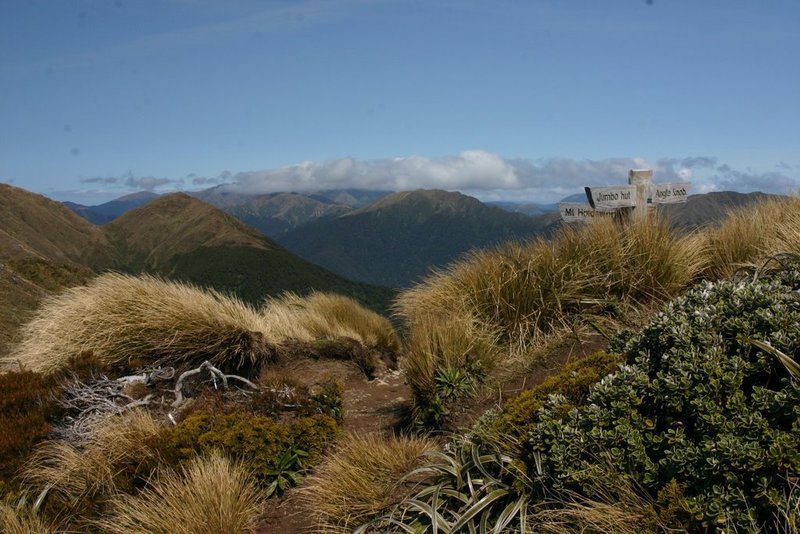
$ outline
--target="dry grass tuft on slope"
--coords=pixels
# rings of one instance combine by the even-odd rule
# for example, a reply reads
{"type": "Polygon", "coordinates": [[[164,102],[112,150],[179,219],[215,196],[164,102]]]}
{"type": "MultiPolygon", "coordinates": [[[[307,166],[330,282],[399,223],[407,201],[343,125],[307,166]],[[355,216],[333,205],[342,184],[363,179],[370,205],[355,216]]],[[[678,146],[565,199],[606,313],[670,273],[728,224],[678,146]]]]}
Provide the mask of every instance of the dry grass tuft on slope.
{"type": "Polygon", "coordinates": [[[17,361],[30,370],[49,372],[58,369],[70,358],[89,352],[106,364],[126,368],[136,368],[151,364],[181,365],[201,362],[206,359],[229,368],[255,364],[266,356],[263,319],[257,312],[238,300],[212,291],[204,291],[186,284],[171,282],[148,276],[137,277],[112,273],[97,277],[86,286],[73,288],[46,300],[33,319],[23,328],[23,340],[6,360],[17,361]]]}
{"type": "Polygon", "coordinates": [[[218,453],[196,458],[181,472],[163,470],[155,481],[136,496],[122,495],[115,496],[109,503],[109,514],[95,524],[109,534],[131,534],[145,532],[168,532],[172,534],[218,534],[255,532],[258,516],[264,506],[265,496],[245,468],[240,464],[233,463],[218,453]]]}
{"type": "Polygon", "coordinates": [[[402,478],[429,461],[426,455],[438,449],[436,443],[426,438],[410,436],[386,438],[376,435],[351,435],[342,440],[337,451],[326,459],[306,481],[300,492],[304,507],[312,516],[316,524],[316,532],[336,534],[350,532],[355,528],[387,512],[414,490],[412,482],[402,478]]]}
{"type": "Polygon", "coordinates": [[[27,369],[50,373],[63,366],[70,358],[89,353],[111,367],[130,370],[150,365],[189,366],[207,360],[227,370],[256,369],[274,357],[276,345],[292,340],[306,342],[348,339],[369,349],[393,356],[399,348],[399,341],[390,321],[347,297],[333,294],[314,293],[305,298],[290,294],[267,301],[261,313],[237,299],[211,290],[203,290],[184,283],[172,282],[149,276],[133,276],[111,273],[97,277],[84,287],[75,287],[46,300],[33,319],[23,327],[21,342],[5,360],[6,364],[19,362],[27,369]]]}
{"type": "Polygon", "coordinates": [[[132,487],[126,487],[133,479],[141,482],[149,477],[159,463],[158,448],[153,446],[164,428],[145,410],[135,410],[121,417],[110,418],[97,428],[89,442],[77,445],[62,441],[50,441],[43,444],[31,455],[23,471],[24,485],[32,490],[34,495],[47,488],[46,512],[54,516],[60,516],[64,513],[77,519],[91,514],[98,501],[106,498],[120,491],[132,491],[132,487]]]}
{"type": "Polygon", "coordinates": [[[26,507],[16,506],[0,501],[0,532],[7,534],[55,534],[56,530],[47,524],[35,514],[26,507]]]}
{"type": "Polygon", "coordinates": [[[727,217],[718,227],[709,229],[696,237],[705,254],[705,264],[703,275],[712,280],[729,276],[742,267],[761,262],[766,258],[776,253],[785,252],[800,252],[800,197],[780,197],[767,200],[746,208],[730,211],[727,217]]]}
{"type": "Polygon", "coordinates": [[[384,317],[363,306],[353,299],[339,294],[314,292],[304,298],[292,293],[287,293],[278,298],[268,299],[262,309],[262,314],[268,326],[270,339],[292,339],[300,341],[350,339],[354,340],[366,347],[392,353],[398,352],[400,345],[398,337],[390,321],[384,317]]]}
{"type": "Polygon", "coordinates": [[[623,227],[609,220],[599,220],[585,226],[564,228],[550,241],[538,239],[525,243],[509,243],[493,249],[475,252],[398,296],[396,311],[409,327],[409,345],[404,364],[408,379],[416,391],[428,391],[426,398],[443,400],[446,395],[431,388],[436,382],[444,383],[457,378],[440,372],[462,360],[481,362],[480,371],[488,371],[500,361],[507,362],[553,334],[566,330],[581,316],[614,315],[623,306],[669,298],[685,287],[703,268],[701,244],[695,237],[680,235],[661,220],[633,221],[623,227]]]}

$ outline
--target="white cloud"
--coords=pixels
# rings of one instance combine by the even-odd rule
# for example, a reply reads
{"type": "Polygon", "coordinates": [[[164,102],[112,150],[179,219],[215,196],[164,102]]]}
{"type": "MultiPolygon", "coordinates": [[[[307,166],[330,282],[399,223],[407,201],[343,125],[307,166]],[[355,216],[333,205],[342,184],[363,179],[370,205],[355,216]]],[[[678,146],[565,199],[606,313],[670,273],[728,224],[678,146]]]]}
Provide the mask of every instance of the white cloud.
{"type": "Polygon", "coordinates": [[[309,161],[279,169],[240,173],[234,176],[235,183],[227,188],[246,193],[264,193],[282,191],[310,191],[323,189],[358,188],[377,190],[404,190],[422,188],[460,189],[481,188],[517,189],[521,186],[517,172],[512,164],[495,154],[479,150],[469,150],[456,156],[434,159],[421,156],[416,156],[370,161],[348,158],[318,162],[309,161]]]}
{"type": "Polygon", "coordinates": [[[555,202],[567,196],[582,193],[585,186],[600,186],[626,183],[629,168],[653,168],[655,182],[692,181],[692,193],[731,190],[742,192],[758,191],[785,194],[800,190],[800,166],[777,165],[767,172],[736,169],[709,156],[658,159],[654,161],[639,157],[610,158],[599,160],[581,160],[565,158],[530,159],[506,159],[497,154],[482,150],[468,150],[454,156],[435,158],[415,155],[377,160],[363,160],[352,157],[325,161],[307,161],[278,169],[233,173],[224,171],[215,177],[190,174],[176,180],[151,176],[137,177],[130,173],[115,177],[82,178],[81,182],[114,188],[169,190],[204,187],[219,184],[222,189],[245,194],[258,194],[289,191],[308,192],[329,189],[358,189],[396,191],[422,188],[460,191],[485,200],[506,200],[543,203],[555,202]]]}
{"type": "Polygon", "coordinates": [[[694,193],[725,190],[787,193],[798,188],[798,179],[779,172],[738,171],[718,162],[718,158],[707,156],[665,158],[654,161],[639,157],[613,158],[598,160],[580,160],[565,158],[529,159],[505,159],[497,154],[481,150],[468,150],[456,156],[433,158],[416,155],[379,160],[364,160],[349,158],[317,162],[308,161],[278,169],[240,173],[233,176],[233,183],[224,187],[232,191],[254,194],[284,191],[304,192],[325,189],[356,188],[375,190],[406,190],[419,188],[457,190],[488,200],[519,200],[544,203],[557,201],[566,196],[582,192],[584,187],[626,183],[629,168],[653,168],[655,182],[692,181],[694,193]]]}

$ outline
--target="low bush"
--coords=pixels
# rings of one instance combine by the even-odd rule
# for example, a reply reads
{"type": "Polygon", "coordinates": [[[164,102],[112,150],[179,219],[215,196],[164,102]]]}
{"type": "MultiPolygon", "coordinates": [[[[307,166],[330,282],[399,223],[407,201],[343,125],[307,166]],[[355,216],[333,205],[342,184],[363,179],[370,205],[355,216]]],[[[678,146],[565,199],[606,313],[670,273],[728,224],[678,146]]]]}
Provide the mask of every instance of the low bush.
{"type": "MultiPolygon", "coordinates": [[[[277,373],[271,369],[265,369],[257,379],[261,389],[250,396],[248,405],[254,414],[275,417],[290,410],[307,416],[319,414],[330,416],[340,424],[344,418],[343,405],[344,385],[339,379],[328,379],[318,384],[308,385],[295,378],[287,376],[282,373],[277,373]]],[[[242,410],[242,405],[237,408],[242,410]]]]}
{"type": "Polygon", "coordinates": [[[198,454],[204,454],[219,450],[229,456],[246,462],[260,483],[267,488],[278,479],[284,487],[295,480],[305,469],[318,463],[324,452],[337,435],[338,430],[335,418],[325,415],[299,417],[287,422],[280,422],[268,417],[255,415],[243,412],[215,413],[199,411],[192,413],[170,431],[167,456],[173,461],[186,461],[198,454]]]}
{"type": "Polygon", "coordinates": [[[420,477],[408,479],[407,475],[428,461],[428,455],[438,449],[436,443],[426,438],[402,436],[387,438],[372,434],[363,436],[352,434],[341,440],[336,451],[329,455],[306,480],[301,490],[301,499],[305,509],[314,519],[317,532],[336,533],[352,532],[353,528],[389,511],[405,497],[412,492],[420,477]]]}
{"type": "Polygon", "coordinates": [[[603,377],[616,371],[624,360],[621,355],[598,352],[565,365],[554,375],[547,378],[540,385],[522,392],[515,398],[507,402],[494,420],[485,437],[493,442],[509,445],[516,450],[527,438],[528,434],[536,425],[535,415],[547,402],[550,395],[561,394],[567,402],[573,406],[581,405],[589,393],[590,387],[599,382],[603,377]]]}
{"type": "Polygon", "coordinates": [[[54,422],[61,411],[56,400],[54,384],[52,378],[30,371],[21,371],[0,374],[0,428],[4,429],[0,433],[0,494],[11,489],[12,481],[24,460],[30,453],[35,445],[47,437],[52,430],[54,422]]]}
{"type": "Polygon", "coordinates": [[[626,355],[627,362],[617,373],[601,380],[578,408],[563,395],[552,395],[543,408],[533,415],[538,424],[530,431],[529,456],[537,461],[528,470],[538,474],[538,482],[554,491],[573,491],[591,497],[598,481],[606,477],[607,465],[638,482],[662,508],[673,508],[673,521],[694,531],[731,525],[769,525],[785,506],[791,480],[800,474],[800,384],[775,355],[754,346],[751,339],[767,343],[789,356],[800,353],[800,271],[798,262],[761,280],[704,282],[668,306],[639,333],[619,336],[610,348],[626,355]]]}
{"type": "Polygon", "coordinates": [[[47,375],[31,371],[21,370],[0,374],[0,430],[0,495],[17,487],[15,477],[27,457],[38,443],[48,437],[65,412],[58,402],[61,395],[61,383],[68,377],[86,378],[104,370],[94,358],[85,354],[67,361],[67,367],[57,374],[47,375]]]}
{"type": "Polygon", "coordinates": [[[180,471],[161,470],[156,479],[137,495],[116,495],[109,501],[107,515],[93,524],[103,531],[114,534],[131,534],[145,532],[180,534],[218,534],[256,532],[258,517],[264,504],[264,496],[247,470],[240,464],[232,463],[219,453],[196,458],[180,471]]]}

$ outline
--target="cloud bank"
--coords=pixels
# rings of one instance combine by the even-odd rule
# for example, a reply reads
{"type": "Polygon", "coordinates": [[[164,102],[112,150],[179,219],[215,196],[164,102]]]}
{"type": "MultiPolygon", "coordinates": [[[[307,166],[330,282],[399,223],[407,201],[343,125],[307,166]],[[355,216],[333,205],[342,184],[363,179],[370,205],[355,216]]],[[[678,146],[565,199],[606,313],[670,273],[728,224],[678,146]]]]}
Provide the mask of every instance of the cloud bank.
{"type": "Polygon", "coordinates": [[[330,189],[358,189],[396,191],[422,188],[460,191],[484,200],[505,200],[544,203],[551,203],[583,191],[584,186],[620,185],[627,183],[628,170],[634,168],[653,168],[655,182],[692,181],[692,193],[728,190],[743,192],[759,191],[782,194],[797,193],[800,189],[800,165],[777,162],[770,171],[760,172],[748,168],[737,169],[711,156],[697,156],[651,160],[639,157],[625,157],[596,160],[563,158],[525,159],[509,159],[485,150],[468,150],[457,155],[435,158],[414,155],[376,160],[364,160],[351,157],[324,161],[309,161],[276,169],[234,173],[227,170],[209,177],[192,173],[177,179],[149,176],[136,176],[131,172],[118,176],[85,178],[80,181],[104,189],[148,190],[160,192],[216,186],[227,191],[244,194],[260,194],[276,192],[306,192],[330,189]]]}
{"type": "Polygon", "coordinates": [[[364,160],[349,158],[324,161],[309,161],[277,169],[239,173],[232,176],[232,183],[220,186],[232,192],[258,194],[285,191],[303,192],[328,189],[355,188],[374,190],[406,190],[419,188],[457,190],[488,200],[520,200],[536,202],[554,202],[566,196],[582,192],[584,186],[626,184],[628,170],[634,168],[653,168],[655,182],[692,181],[694,193],[727,190],[744,192],[757,191],[786,194],[797,191],[800,186],[797,169],[788,165],[777,166],[777,171],[761,172],[734,169],[710,156],[696,156],[681,158],[665,158],[654,161],[639,157],[580,160],[565,158],[529,159],[506,159],[497,154],[480,150],[469,150],[454,156],[435,158],[416,156],[377,160],[364,160]]]}

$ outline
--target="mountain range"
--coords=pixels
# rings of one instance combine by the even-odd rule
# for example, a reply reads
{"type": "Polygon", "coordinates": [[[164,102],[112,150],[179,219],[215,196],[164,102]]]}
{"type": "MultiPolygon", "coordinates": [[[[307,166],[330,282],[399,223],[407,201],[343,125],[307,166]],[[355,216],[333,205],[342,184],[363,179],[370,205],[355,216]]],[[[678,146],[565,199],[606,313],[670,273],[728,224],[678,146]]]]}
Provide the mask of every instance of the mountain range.
{"type": "MultiPolygon", "coordinates": [[[[372,284],[395,287],[406,287],[434,268],[444,266],[472,248],[489,246],[508,239],[525,239],[538,235],[548,235],[562,224],[551,205],[505,202],[484,204],[473,198],[457,193],[421,190],[393,193],[358,190],[331,190],[312,193],[275,193],[260,195],[247,195],[223,185],[190,194],[216,205],[245,224],[274,239],[296,254],[347,278],[372,284]]],[[[660,210],[677,228],[692,229],[720,220],[727,210],[749,204],[767,196],[760,193],[721,192],[690,196],[687,203],[661,206],[660,210]]],[[[90,211],[106,214],[120,213],[147,199],[147,195],[128,195],[102,206],[86,207],[90,211]]],[[[581,201],[584,195],[576,195],[576,200],[581,201]]]]}
{"type": "Polygon", "coordinates": [[[385,311],[394,295],[394,290],[351,281],[296,256],[274,241],[213,206],[182,193],[161,196],[140,207],[129,210],[108,224],[97,226],[79,216],[62,204],[13,186],[0,183],[0,342],[1,354],[15,338],[18,327],[28,319],[44,297],[63,288],[84,282],[104,270],[114,270],[136,274],[149,273],[231,293],[250,303],[258,304],[266,297],[289,291],[304,293],[313,290],[336,292],[352,296],[374,309],[385,311]]]}
{"type": "Polygon", "coordinates": [[[446,265],[471,249],[487,247],[509,240],[530,238],[543,232],[547,226],[558,214],[547,217],[533,218],[517,213],[511,213],[460,193],[435,190],[417,190],[396,193],[386,196],[367,206],[330,218],[317,219],[276,237],[282,244],[300,256],[350,278],[378,285],[394,287],[407,287],[434,268],[446,265]]]}

